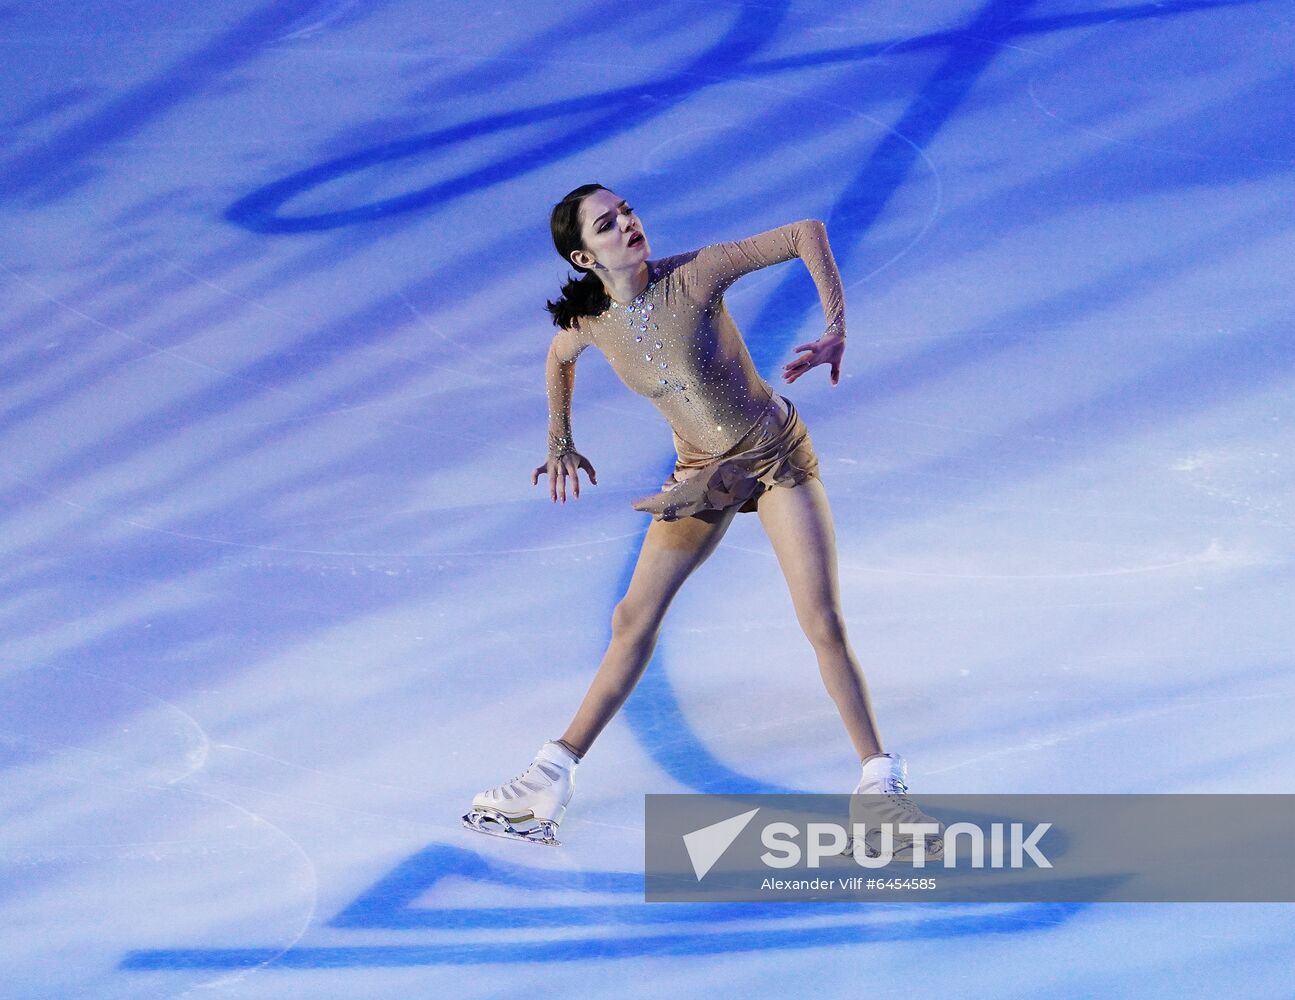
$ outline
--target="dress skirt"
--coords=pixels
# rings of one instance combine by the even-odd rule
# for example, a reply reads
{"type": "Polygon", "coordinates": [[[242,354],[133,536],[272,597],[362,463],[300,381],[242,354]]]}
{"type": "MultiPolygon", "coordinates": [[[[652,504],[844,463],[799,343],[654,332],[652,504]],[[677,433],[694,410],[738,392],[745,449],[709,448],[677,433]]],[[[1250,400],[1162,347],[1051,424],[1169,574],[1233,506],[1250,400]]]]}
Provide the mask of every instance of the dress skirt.
{"type": "Polygon", "coordinates": [[[819,463],[809,432],[790,400],[774,392],[763,414],[741,439],[720,456],[697,452],[674,433],[673,437],[678,457],[673,475],[663,484],[661,492],[633,500],[634,509],[651,514],[655,520],[671,521],[690,516],[713,522],[721,512],[736,505],[740,512],[755,512],[759,497],[771,486],[793,487],[819,474],[819,463]]]}

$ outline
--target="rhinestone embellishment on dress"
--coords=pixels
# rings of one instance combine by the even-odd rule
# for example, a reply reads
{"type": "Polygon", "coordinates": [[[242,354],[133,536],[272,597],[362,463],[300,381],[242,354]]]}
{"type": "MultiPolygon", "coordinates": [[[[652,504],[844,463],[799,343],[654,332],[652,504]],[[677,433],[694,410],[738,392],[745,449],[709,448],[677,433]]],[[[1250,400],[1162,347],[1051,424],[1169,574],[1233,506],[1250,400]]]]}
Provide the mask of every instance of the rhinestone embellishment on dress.
{"type": "MultiPolygon", "coordinates": [[[[649,280],[647,286],[630,302],[622,306],[613,299],[611,305],[613,309],[624,308],[626,317],[626,325],[632,331],[637,324],[638,332],[633,334],[634,343],[642,343],[644,339],[643,334],[649,330],[650,315],[656,304],[645,299],[655,286],[656,280],[649,280]]],[[[653,342],[653,349],[658,350],[663,349],[663,340],[658,339],[653,342]]],[[[646,362],[652,362],[655,356],[649,351],[645,351],[643,357],[646,362]]],[[[659,367],[663,369],[669,366],[667,361],[658,361],[659,367]]],[[[652,329],[659,329],[657,322],[651,322],[652,329]]],[[[661,384],[669,384],[663,379],[661,384]]]]}
{"type": "MultiPolygon", "coordinates": [[[[611,298],[610,307],[612,311],[623,310],[627,334],[643,353],[643,362],[661,376],[671,364],[653,353],[663,351],[666,342],[658,336],[645,342],[645,335],[649,330],[658,331],[661,325],[653,319],[656,303],[646,300],[658,283],[659,276],[649,270],[649,284],[629,303],[620,303],[611,298]]],[[[668,391],[680,393],[685,404],[691,404],[690,388],[686,381],[677,378],[657,377],[653,380],[668,391]]]]}

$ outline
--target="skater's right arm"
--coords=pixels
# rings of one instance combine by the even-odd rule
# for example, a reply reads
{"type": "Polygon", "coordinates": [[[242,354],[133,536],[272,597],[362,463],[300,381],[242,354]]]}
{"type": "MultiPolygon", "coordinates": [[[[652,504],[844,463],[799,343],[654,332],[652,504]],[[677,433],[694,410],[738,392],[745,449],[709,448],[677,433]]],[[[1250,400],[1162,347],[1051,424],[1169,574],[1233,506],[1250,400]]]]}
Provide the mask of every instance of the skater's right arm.
{"type": "Polygon", "coordinates": [[[579,497],[579,469],[584,468],[591,482],[596,485],[596,472],[590,463],[575,450],[571,428],[571,401],[574,389],[576,359],[590,342],[589,337],[579,329],[578,322],[576,326],[561,329],[555,336],[549,350],[546,363],[546,383],[549,409],[548,456],[545,463],[533,471],[532,484],[536,486],[540,473],[547,473],[549,477],[551,500],[557,502],[561,485],[561,500],[565,504],[567,477],[571,477],[575,498],[579,497]]]}

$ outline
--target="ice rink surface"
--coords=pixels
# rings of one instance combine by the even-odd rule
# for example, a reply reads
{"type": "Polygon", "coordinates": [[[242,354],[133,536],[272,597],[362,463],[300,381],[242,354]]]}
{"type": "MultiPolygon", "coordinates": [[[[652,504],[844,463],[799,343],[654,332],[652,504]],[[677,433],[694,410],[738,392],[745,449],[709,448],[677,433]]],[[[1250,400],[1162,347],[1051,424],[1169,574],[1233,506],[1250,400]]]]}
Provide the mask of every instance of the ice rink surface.
{"type": "Polygon", "coordinates": [[[859,770],[757,516],[743,514],[676,599],[644,681],[586,758],[558,850],[479,836],[459,825],[472,794],[521,772],[543,741],[561,735],[600,658],[649,519],[628,504],[657,488],[674,461],[669,430],[651,403],[625,390],[596,350],[581,355],[572,425],[601,482],[558,506],[529,477],[545,455],[548,300],[569,273],[549,242],[548,208],[570,188],[594,180],[631,199],[659,257],[810,217],[824,219],[847,290],[849,341],[839,386],[819,367],[788,387],[777,372],[823,325],[814,285],[796,260],[744,276],[726,298],[764,376],[794,400],[813,435],[836,524],[843,606],[888,748],[908,757],[913,792],[1291,792],[1293,437],[1292,3],[1158,2],[480,4],[285,0],[182,5],[10,3],[2,7],[0,339],[0,940],[5,998],[696,997],[700,996],[1291,997],[1295,916],[1290,905],[1076,904],[709,907],[643,903],[643,797],[646,792],[850,791],[859,770]]]}

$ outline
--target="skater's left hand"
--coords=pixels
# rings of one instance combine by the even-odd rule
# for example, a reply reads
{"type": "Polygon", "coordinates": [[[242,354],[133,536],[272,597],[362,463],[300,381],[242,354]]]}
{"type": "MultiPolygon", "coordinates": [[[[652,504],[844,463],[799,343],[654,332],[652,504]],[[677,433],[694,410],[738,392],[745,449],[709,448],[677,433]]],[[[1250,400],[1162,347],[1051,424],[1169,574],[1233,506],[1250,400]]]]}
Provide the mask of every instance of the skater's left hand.
{"type": "Polygon", "coordinates": [[[789,384],[815,366],[826,363],[830,365],[831,385],[839,384],[840,366],[844,351],[846,338],[844,333],[837,333],[834,328],[830,328],[819,340],[796,346],[793,350],[812,352],[784,365],[783,377],[789,384]]]}

